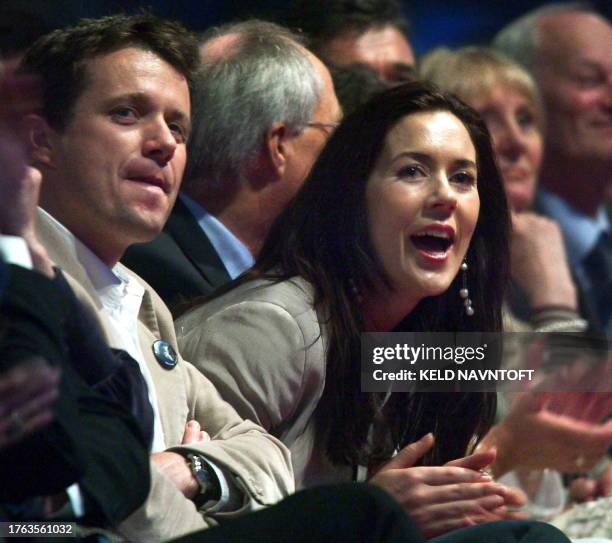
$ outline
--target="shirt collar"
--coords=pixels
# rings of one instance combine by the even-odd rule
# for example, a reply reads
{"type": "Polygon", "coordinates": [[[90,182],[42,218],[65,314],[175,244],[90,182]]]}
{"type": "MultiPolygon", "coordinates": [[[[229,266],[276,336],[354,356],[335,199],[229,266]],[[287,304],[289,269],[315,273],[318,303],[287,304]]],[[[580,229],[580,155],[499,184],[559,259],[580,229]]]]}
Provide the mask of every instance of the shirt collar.
{"type": "Polygon", "coordinates": [[[254,258],[247,248],[224,224],[189,197],[181,193],[179,196],[195,218],[198,224],[208,238],[224,265],[230,277],[234,279],[254,265],[254,258]]]}
{"type": "Polygon", "coordinates": [[[77,259],[84,269],[88,277],[96,291],[99,295],[109,292],[116,291],[120,288],[128,288],[133,289],[139,286],[136,281],[130,281],[130,277],[120,271],[118,266],[111,268],[107,265],[94,253],[60,222],[43,209],[39,209],[42,213],[56,228],[62,236],[67,244],[73,249],[77,259]]]}
{"type": "Polygon", "coordinates": [[[557,221],[563,233],[570,261],[573,266],[578,265],[592,250],[601,234],[610,229],[610,224],[604,209],[600,208],[595,218],[583,214],[562,198],[544,189],[538,189],[538,205],[544,213],[557,221]]]}

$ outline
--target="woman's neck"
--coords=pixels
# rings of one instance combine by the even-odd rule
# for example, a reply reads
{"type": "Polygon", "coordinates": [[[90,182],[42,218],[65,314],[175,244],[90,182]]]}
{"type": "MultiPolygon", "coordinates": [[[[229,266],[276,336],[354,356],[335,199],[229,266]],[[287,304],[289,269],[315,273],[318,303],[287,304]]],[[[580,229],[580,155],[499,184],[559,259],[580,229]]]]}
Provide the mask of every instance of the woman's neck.
{"type": "Polygon", "coordinates": [[[380,286],[375,292],[363,296],[362,306],[365,332],[385,332],[391,330],[409,314],[420,301],[414,297],[409,297],[404,294],[394,291],[389,290],[386,286],[380,286]]]}

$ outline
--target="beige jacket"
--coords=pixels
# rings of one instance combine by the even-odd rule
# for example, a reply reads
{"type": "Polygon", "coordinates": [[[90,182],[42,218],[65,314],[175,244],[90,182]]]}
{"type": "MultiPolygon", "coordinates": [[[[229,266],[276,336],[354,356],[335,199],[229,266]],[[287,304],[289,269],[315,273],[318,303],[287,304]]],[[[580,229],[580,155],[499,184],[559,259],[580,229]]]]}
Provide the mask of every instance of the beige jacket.
{"type": "Polygon", "coordinates": [[[241,416],[255,421],[284,442],[291,451],[297,489],[320,484],[352,480],[352,468],[332,466],[328,461],[321,443],[316,441],[313,413],[322,395],[325,383],[328,333],[321,317],[313,307],[313,290],[311,285],[302,279],[295,278],[274,284],[261,280],[249,282],[188,313],[175,322],[180,347],[184,353],[213,383],[224,399],[233,405],[241,416]]]}
{"type": "MultiPolygon", "coordinates": [[[[155,340],[162,339],[177,348],[172,319],[166,306],[148,285],[134,274],[123,268],[141,282],[146,290],[139,316],[140,343],[155,384],[163,430],[168,448],[180,445],[186,422],[195,418],[211,436],[211,441],[185,447],[200,452],[233,475],[233,482],[245,492],[244,506],[238,512],[209,514],[198,512],[192,502],[184,497],[171,482],[152,465],[152,487],[148,498],[144,505],[119,526],[119,532],[130,540],[151,542],[165,540],[216,524],[218,520],[260,508],[276,502],[294,490],[289,453],[281,443],[250,421],[243,420],[230,405],[222,400],[212,384],[190,364],[179,358],[178,364],[171,370],[163,369],[154,356],[151,346],[155,340]]],[[[97,315],[100,324],[108,338],[112,337],[108,322],[102,310],[102,305],[84,269],[77,259],[73,248],[67,243],[57,227],[40,215],[37,234],[53,261],[63,269],[78,298],[97,315]]]]}

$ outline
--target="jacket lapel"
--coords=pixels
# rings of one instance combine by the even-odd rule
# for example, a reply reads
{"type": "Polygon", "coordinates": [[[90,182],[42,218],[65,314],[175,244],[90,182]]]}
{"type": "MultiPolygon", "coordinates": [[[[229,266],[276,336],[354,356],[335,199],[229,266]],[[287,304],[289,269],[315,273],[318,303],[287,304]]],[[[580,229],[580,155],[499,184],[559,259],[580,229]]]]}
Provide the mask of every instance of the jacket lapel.
{"type": "Polygon", "coordinates": [[[165,228],[188,259],[213,289],[230,281],[229,275],[216,251],[190,211],[179,197],[176,202],[165,228]]]}

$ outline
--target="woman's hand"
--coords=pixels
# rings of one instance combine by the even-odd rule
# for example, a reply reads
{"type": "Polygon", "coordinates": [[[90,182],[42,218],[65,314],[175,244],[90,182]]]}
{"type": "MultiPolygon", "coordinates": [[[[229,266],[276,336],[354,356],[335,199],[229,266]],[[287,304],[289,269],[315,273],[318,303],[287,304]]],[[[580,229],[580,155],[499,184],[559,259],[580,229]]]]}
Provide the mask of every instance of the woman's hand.
{"type": "Polygon", "coordinates": [[[559,227],[557,223],[549,219],[530,212],[512,214],[511,259],[511,276],[525,292],[532,307],[539,307],[555,305],[568,307],[573,309],[577,309],[577,297],[575,288],[567,261],[563,238],[559,227]]]}
{"type": "Polygon", "coordinates": [[[612,495],[612,464],[609,464],[597,478],[578,478],[571,482],[570,489],[570,498],[578,503],[587,501],[591,501],[601,497],[606,497],[612,495]]]}
{"type": "Polygon", "coordinates": [[[495,457],[495,452],[473,455],[450,463],[440,467],[413,467],[420,458],[432,447],[434,439],[432,434],[428,434],[420,440],[407,446],[375,473],[369,482],[382,488],[392,495],[404,508],[425,536],[429,538],[460,528],[478,524],[492,520],[499,520],[505,511],[505,505],[515,505],[516,495],[504,486],[494,482],[488,474],[479,471],[492,462],[495,457]]]}
{"type": "Polygon", "coordinates": [[[517,395],[508,413],[503,420],[492,428],[479,445],[478,450],[486,450],[492,447],[497,448],[497,459],[492,465],[493,474],[497,477],[517,467],[536,469],[550,468],[565,472],[587,471],[597,463],[612,443],[612,421],[598,425],[603,413],[609,413],[611,398],[609,393],[577,392],[561,392],[557,393],[529,392],[517,395]],[[579,412],[582,416],[582,421],[578,417],[579,412]]]}

